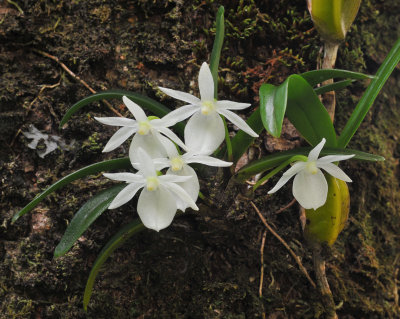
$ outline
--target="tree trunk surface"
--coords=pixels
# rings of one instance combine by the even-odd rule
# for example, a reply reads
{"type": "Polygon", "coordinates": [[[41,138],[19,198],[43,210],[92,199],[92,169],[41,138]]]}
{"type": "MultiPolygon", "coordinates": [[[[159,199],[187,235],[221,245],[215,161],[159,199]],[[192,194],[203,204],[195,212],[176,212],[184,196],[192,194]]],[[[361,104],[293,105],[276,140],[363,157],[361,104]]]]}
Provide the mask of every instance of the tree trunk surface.
{"type": "MultiPolygon", "coordinates": [[[[115,88],[138,92],[160,101],[172,109],[182,105],[162,94],[156,87],[161,86],[198,94],[197,78],[200,65],[210,57],[215,31],[215,15],[219,5],[213,1],[154,0],[26,1],[0,1],[0,318],[325,318],[324,304],[318,291],[311,284],[282,243],[268,232],[263,240],[264,226],[240,186],[227,191],[214,171],[202,177],[201,190],[215,205],[199,200],[200,212],[190,211],[176,218],[170,227],[158,233],[148,230],[134,236],[111,256],[97,277],[87,313],[82,308],[83,291],[91,268],[100,250],[120,228],[137,217],[134,201],[115,210],[105,211],[64,257],[53,258],[53,252],[74,214],[90,197],[111,184],[99,174],[76,181],[52,194],[31,212],[11,225],[11,218],[41,191],[62,177],[89,164],[128,154],[128,142],[112,153],[102,153],[102,149],[116,129],[94,121],[94,116],[115,116],[103,102],[88,105],[72,117],[62,129],[58,128],[61,119],[70,106],[91,93],[79,78],[96,91],[115,88]],[[31,124],[43,133],[62,138],[56,149],[42,158],[27,145],[32,141],[21,133],[29,131],[31,124]],[[56,58],[74,73],[75,78],[54,60],[40,51],[56,58]]],[[[347,161],[341,166],[354,181],[350,184],[351,202],[350,217],[338,240],[325,255],[325,270],[339,318],[400,318],[398,287],[400,259],[400,194],[399,190],[400,74],[397,67],[348,147],[384,156],[386,161],[377,163],[347,161]]],[[[322,44],[307,11],[306,0],[221,1],[225,8],[226,34],[219,70],[219,98],[252,103],[252,107],[240,113],[245,119],[258,105],[258,88],[263,83],[280,84],[288,75],[315,69],[320,58],[322,44]]],[[[400,33],[399,26],[400,4],[398,0],[364,0],[354,25],[339,49],[335,67],[374,74],[400,33]]],[[[253,200],[268,222],[301,260],[303,265],[314,280],[312,250],[303,239],[297,203],[277,214],[278,210],[293,200],[290,183],[272,197],[266,193],[276,183],[276,178],[257,190],[253,200]]],[[[305,144],[290,124],[285,122],[282,138],[276,140],[263,131],[252,150],[263,155],[305,144]]],[[[337,93],[335,124],[339,134],[369,82],[361,81],[337,93]]],[[[112,100],[113,108],[125,116],[131,116],[120,100],[112,100]]],[[[37,148],[46,149],[42,139],[37,148]]]]}

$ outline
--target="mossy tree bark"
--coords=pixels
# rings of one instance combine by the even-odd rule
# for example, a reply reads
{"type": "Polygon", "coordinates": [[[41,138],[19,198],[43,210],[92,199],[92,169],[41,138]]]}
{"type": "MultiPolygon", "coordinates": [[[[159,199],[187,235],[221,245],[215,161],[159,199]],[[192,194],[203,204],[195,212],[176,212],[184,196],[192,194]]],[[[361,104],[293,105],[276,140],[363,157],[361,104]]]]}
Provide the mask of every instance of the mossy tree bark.
{"type": "MultiPolygon", "coordinates": [[[[106,181],[99,176],[79,181],[51,196],[30,214],[11,225],[11,217],[41,190],[65,174],[101,159],[115,157],[117,153],[104,155],[100,152],[115,129],[98,125],[92,116],[114,116],[107,108],[100,104],[90,106],[72,119],[63,130],[58,130],[59,121],[69,106],[90,93],[87,89],[67,74],[57,63],[34,52],[36,48],[57,57],[97,91],[109,88],[129,89],[159,99],[169,107],[176,107],[175,101],[165,98],[157,89],[157,85],[197,93],[196,79],[201,62],[208,61],[212,46],[214,17],[219,4],[209,1],[140,1],[94,0],[53,2],[45,1],[3,1],[0,5],[0,176],[0,318],[13,318],[323,318],[324,310],[319,292],[313,289],[281,244],[267,234],[264,255],[264,275],[263,298],[259,298],[260,248],[264,228],[238,187],[218,209],[201,202],[200,213],[190,212],[177,219],[169,229],[158,233],[148,231],[133,239],[113,255],[96,283],[88,314],[82,311],[82,293],[91,266],[99,250],[121,226],[135,218],[134,203],[103,214],[66,256],[53,260],[52,253],[73,214],[92,195],[104,188],[106,181]],[[19,132],[26,131],[31,123],[44,133],[61,136],[70,147],[52,152],[43,159],[26,146],[30,142],[19,132]]],[[[328,255],[326,272],[336,304],[344,304],[337,312],[339,316],[350,318],[394,318],[399,316],[398,291],[400,200],[398,168],[400,129],[400,73],[396,70],[364,123],[351,143],[351,147],[385,156],[387,162],[376,164],[349,162],[342,167],[355,180],[350,189],[352,198],[349,223],[328,255]]],[[[307,12],[305,1],[248,1],[239,2],[222,1],[226,8],[227,34],[221,59],[219,98],[247,102],[256,108],[258,88],[262,82],[277,84],[290,74],[315,69],[321,44],[307,12]]],[[[371,0],[362,3],[359,15],[345,42],[339,49],[336,67],[373,74],[399,34],[397,21],[400,5],[396,0],[381,1],[371,0]]],[[[279,195],[267,198],[265,187],[257,190],[254,202],[302,261],[312,275],[312,253],[304,243],[295,206],[279,214],[274,213],[292,200],[289,184],[279,195]]],[[[336,122],[339,133],[367,83],[357,83],[337,95],[336,122]]],[[[263,154],[301,143],[289,126],[281,140],[275,140],[264,133],[256,142],[255,148],[263,154]]],[[[221,183],[210,174],[203,178],[202,191],[217,203],[224,194],[221,183]]],[[[124,115],[129,115],[118,100],[113,106],[124,115]]],[[[128,153],[126,144],[117,154],[128,153]]]]}

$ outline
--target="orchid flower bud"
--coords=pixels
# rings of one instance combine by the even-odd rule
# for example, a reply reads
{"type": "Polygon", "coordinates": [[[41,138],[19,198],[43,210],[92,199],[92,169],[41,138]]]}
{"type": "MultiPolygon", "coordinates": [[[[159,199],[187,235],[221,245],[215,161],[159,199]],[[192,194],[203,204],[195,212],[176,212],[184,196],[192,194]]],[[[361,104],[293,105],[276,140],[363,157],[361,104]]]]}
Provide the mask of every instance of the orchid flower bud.
{"type": "Polygon", "coordinates": [[[313,21],[316,28],[324,40],[330,42],[339,42],[344,40],[345,36],[356,16],[360,5],[361,0],[307,0],[308,8],[313,21]]]}

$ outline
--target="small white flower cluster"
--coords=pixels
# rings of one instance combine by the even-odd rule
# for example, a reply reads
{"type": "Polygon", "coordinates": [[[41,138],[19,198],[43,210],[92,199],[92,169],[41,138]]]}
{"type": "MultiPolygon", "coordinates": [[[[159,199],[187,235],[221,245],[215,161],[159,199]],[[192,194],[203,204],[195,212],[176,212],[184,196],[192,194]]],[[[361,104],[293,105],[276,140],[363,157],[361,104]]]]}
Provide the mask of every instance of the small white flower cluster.
{"type": "Polygon", "coordinates": [[[109,209],[117,208],[131,200],[140,189],[142,189],[138,200],[137,209],[139,216],[146,227],[158,231],[170,225],[178,209],[183,211],[188,207],[198,211],[196,203],[200,188],[197,174],[188,164],[198,163],[210,166],[225,167],[233,164],[209,156],[223,143],[225,135],[224,123],[220,115],[225,117],[239,128],[254,137],[258,136],[241,118],[229,110],[240,110],[246,108],[251,104],[239,103],[225,100],[219,101],[214,100],[214,82],[208,65],[203,62],[199,74],[199,86],[201,99],[190,94],[165,88],[160,88],[164,93],[189,104],[172,111],[162,118],[148,117],[140,106],[123,96],[123,101],[135,119],[116,117],[94,118],[103,124],[121,127],[111,138],[102,152],[108,152],[115,149],[133,135],[129,151],[129,157],[134,168],[139,171],[135,173],[109,173],[103,175],[111,179],[128,183],[126,187],[120,192],[110,204],[109,209]],[[184,129],[184,144],[179,138],[169,127],[190,117],[184,129]],[[186,152],[182,155],[179,154],[176,144],[186,152]],[[167,168],[166,173],[162,175],[160,171],[167,168]]]}

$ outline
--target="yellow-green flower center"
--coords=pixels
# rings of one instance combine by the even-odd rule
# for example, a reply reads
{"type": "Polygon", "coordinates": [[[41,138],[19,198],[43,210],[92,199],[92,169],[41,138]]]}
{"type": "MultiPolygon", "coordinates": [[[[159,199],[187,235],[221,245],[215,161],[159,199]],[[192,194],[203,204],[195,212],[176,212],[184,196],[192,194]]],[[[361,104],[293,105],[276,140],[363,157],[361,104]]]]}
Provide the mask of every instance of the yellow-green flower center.
{"type": "Polygon", "coordinates": [[[184,162],[179,155],[175,157],[170,160],[170,162],[172,171],[180,171],[183,167],[184,162]]]}
{"type": "Polygon", "coordinates": [[[157,176],[146,177],[146,187],[148,191],[153,191],[157,189],[159,185],[159,181],[157,177],[157,176]]]}
{"type": "Polygon", "coordinates": [[[142,121],[138,123],[138,134],[143,135],[147,135],[149,132],[151,128],[151,126],[150,121],[146,120],[147,121],[142,121]]]}
{"type": "Polygon", "coordinates": [[[316,162],[314,161],[309,161],[311,162],[307,162],[306,167],[307,172],[313,175],[317,174],[318,170],[317,165],[316,167],[316,162]]]}
{"type": "Polygon", "coordinates": [[[213,112],[215,111],[215,102],[213,101],[203,101],[201,104],[201,113],[204,115],[208,115],[213,112]]]}

